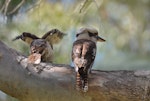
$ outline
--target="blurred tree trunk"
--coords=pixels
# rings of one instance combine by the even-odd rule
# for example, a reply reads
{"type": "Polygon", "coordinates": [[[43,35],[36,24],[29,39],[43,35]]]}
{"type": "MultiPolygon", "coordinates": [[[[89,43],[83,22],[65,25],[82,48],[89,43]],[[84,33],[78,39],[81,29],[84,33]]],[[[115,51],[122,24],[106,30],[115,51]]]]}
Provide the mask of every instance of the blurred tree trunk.
{"type": "Polygon", "coordinates": [[[55,64],[45,63],[41,63],[38,65],[27,64],[27,60],[25,56],[22,55],[16,51],[12,49],[7,47],[6,45],[1,42],[0,43],[0,90],[11,96],[15,97],[21,101],[150,101],[150,71],[107,71],[93,70],[92,73],[89,78],[89,91],[86,93],[76,91],[74,87],[75,81],[75,75],[73,68],[72,69],[69,65],[55,64]]]}

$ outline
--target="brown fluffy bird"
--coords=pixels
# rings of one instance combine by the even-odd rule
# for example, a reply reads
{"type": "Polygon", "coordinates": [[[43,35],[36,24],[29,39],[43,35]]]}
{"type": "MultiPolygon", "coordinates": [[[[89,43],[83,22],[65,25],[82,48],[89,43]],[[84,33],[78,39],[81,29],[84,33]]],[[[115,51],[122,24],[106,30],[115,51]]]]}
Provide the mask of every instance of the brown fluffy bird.
{"type": "Polygon", "coordinates": [[[76,89],[79,90],[84,90],[82,91],[87,92],[88,90],[88,75],[91,70],[93,63],[95,59],[96,53],[96,43],[99,42],[104,42],[105,40],[98,36],[98,31],[96,29],[92,28],[82,28],[77,32],[76,36],[76,40],[73,44],[72,53],[72,60],[75,66],[76,76],[76,89]]]}
{"type": "Polygon", "coordinates": [[[51,30],[42,36],[42,38],[37,37],[37,36],[27,32],[23,32],[22,35],[20,35],[13,39],[13,41],[16,40],[20,39],[29,44],[30,46],[30,56],[28,58],[28,62],[31,63],[37,64],[41,62],[39,61],[46,62],[52,62],[53,60],[53,45],[59,43],[66,34],[65,34],[57,29],[53,29],[51,30]]]}

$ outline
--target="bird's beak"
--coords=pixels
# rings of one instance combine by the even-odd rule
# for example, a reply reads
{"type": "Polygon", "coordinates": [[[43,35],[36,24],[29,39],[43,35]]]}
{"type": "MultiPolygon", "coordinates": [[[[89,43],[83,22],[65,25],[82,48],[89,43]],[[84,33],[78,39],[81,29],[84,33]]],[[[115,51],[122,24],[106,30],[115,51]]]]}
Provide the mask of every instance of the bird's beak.
{"type": "Polygon", "coordinates": [[[97,41],[100,42],[105,42],[106,40],[98,36],[96,36],[97,41]]]}

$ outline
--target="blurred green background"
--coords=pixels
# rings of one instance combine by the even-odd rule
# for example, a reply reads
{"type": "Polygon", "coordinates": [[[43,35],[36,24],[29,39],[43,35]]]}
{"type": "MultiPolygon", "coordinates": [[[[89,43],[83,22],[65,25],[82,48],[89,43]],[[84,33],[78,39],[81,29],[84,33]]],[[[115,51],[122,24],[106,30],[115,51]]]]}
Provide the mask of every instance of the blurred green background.
{"type": "MultiPolygon", "coordinates": [[[[146,69],[146,70],[150,69],[150,0],[0,0],[0,40],[7,44],[10,47],[17,50],[26,55],[30,54],[29,53],[29,46],[20,40],[18,41],[12,42],[12,39],[16,36],[22,34],[22,32],[29,32],[34,34],[38,36],[42,36],[42,35],[55,27],[64,32],[68,35],[62,40],[60,44],[54,46],[55,54],[55,58],[54,62],[57,63],[68,64],[72,64],[71,59],[71,52],[72,44],[75,39],[75,34],[78,29],[85,26],[90,26],[94,27],[99,30],[99,35],[107,41],[103,43],[97,43],[97,54],[95,62],[93,68],[103,70],[125,70],[146,69]]],[[[6,95],[0,94],[0,101],[14,101],[16,100],[9,97],[3,97],[6,95]]]]}

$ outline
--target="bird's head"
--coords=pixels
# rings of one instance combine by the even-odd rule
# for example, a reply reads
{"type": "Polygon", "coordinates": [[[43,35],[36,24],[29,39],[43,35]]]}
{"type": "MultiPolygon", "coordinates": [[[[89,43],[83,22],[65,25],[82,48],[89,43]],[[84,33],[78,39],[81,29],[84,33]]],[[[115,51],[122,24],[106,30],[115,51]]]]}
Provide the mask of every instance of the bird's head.
{"type": "Polygon", "coordinates": [[[44,52],[47,47],[47,42],[43,39],[36,39],[35,41],[34,39],[30,45],[30,53],[33,54],[33,53],[42,54],[40,55],[44,54],[44,52]]]}
{"type": "Polygon", "coordinates": [[[96,29],[92,28],[83,28],[79,29],[79,30],[76,35],[76,38],[77,40],[84,39],[90,40],[96,43],[97,42],[104,42],[105,40],[99,36],[98,35],[98,31],[96,29]]]}

